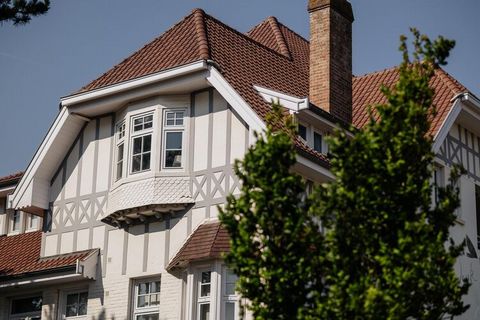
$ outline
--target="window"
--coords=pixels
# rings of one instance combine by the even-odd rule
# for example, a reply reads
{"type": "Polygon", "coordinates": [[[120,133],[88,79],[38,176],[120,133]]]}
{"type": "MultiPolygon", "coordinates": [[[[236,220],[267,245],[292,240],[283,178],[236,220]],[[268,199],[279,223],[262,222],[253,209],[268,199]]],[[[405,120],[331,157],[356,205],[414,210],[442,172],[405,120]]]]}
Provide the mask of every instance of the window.
{"type": "Polygon", "coordinates": [[[160,291],[160,281],[144,280],[140,280],[135,284],[134,293],[134,320],[159,320],[160,291]]]}
{"type": "Polygon", "coordinates": [[[133,118],[133,134],[136,135],[132,137],[132,158],[131,169],[132,173],[140,172],[150,170],[152,142],[153,114],[145,115],[139,117],[133,118]]]}
{"type": "Polygon", "coordinates": [[[133,131],[136,132],[137,132],[152,128],[153,124],[153,116],[154,115],[150,114],[148,115],[147,115],[135,118],[133,122],[133,131]]]}
{"type": "Polygon", "coordinates": [[[164,168],[181,168],[182,166],[183,143],[184,123],[184,111],[165,111],[164,136],[164,168]]]}
{"type": "Polygon", "coordinates": [[[116,181],[117,181],[123,177],[124,152],[124,148],[125,144],[124,142],[125,138],[125,122],[123,121],[117,125],[116,129],[117,135],[116,134],[117,140],[117,144],[116,165],[116,181]]]}
{"type": "Polygon", "coordinates": [[[314,132],[314,150],[318,152],[322,153],[322,135],[316,132],[314,132]]]}
{"type": "Polygon", "coordinates": [[[42,300],[43,302],[42,296],[33,296],[35,297],[22,298],[12,299],[11,304],[10,319],[21,320],[27,319],[32,320],[40,320],[41,318],[42,300]]]}
{"type": "Polygon", "coordinates": [[[28,229],[26,230],[38,230],[39,227],[40,217],[37,216],[32,214],[28,214],[27,224],[26,228],[28,229]]]}
{"type": "Polygon", "coordinates": [[[88,292],[78,292],[74,293],[66,294],[65,317],[67,318],[72,317],[85,316],[87,313],[88,296],[88,292]]]}
{"type": "Polygon", "coordinates": [[[235,292],[236,284],[238,278],[233,272],[233,271],[225,267],[223,275],[223,290],[222,298],[224,311],[224,315],[221,319],[230,320],[235,320],[239,319],[239,313],[240,315],[239,308],[238,297],[235,292]]]}
{"type": "Polygon", "coordinates": [[[298,133],[301,138],[306,142],[307,140],[307,130],[306,126],[302,125],[303,124],[298,124],[298,133]]]}
{"type": "Polygon", "coordinates": [[[20,232],[21,226],[21,212],[19,211],[14,211],[11,216],[11,226],[10,231],[13,232],[20,232]]]}
{"type": "Polygon", "coordinates": [[[208,320],[210,317],[210,306],[211,284],[211,271],[202,271],[199,278],[198,285],[197,311],[197,320],[208,320]]]}

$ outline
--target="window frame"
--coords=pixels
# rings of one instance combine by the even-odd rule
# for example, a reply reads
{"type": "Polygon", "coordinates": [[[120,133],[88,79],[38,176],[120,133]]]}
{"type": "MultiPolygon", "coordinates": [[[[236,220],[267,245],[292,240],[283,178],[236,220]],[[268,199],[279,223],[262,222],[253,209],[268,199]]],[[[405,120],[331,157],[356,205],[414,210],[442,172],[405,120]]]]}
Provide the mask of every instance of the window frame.
{"type": "Polygon", "coordinates": [[[145,315],[158,314],[160,320],[161,287],[162,283],[161,279],[161,275],[155,277],[132,279],[133,283],[132,287],[131,300],[132,312],[131,312],[133,320],[136,320],[138,316],[145,315]],[[137,305],[138,299],[138,293],[139,285],[143,283],[151,283],[153,282],[159,282],[159,289],[158,293],[159,297],[159,301],[158,305],[154,306],[143,307],[139,308],[137,305]]]}
{"type": "Polygon", "coordinates": [[[8,313],[8,319],[11,320],[22,320],[26,318],[27,317],[31,318],[34,317],[40,317],[41,320],[41,316],[43,304],[43,295],[42,293],[39,293],[35,294],[30,294],[22,296],[16,296],[10,299],[9,298],[8,308],[9,306],[8,313]],[[35,298],[37,297],[41,297],[42,299],[42,306],[39,311],[30,312],[26,312],[14,314],[12,314],[13,302],[15,300],[26,299],[31,298],[35,298]]]}
{"type": "MultiPolygon", "coordinates": [[[[185,108],[172,108],[163,110],[162,133],[161,163],[161,169],[169,171],[176,170],[184,171],[186,164],[185,158],[186,153],[185,142],[185,138],[187,111],[185,108]],[[167,134],[176,132],[181,133],[181,147],[180,151],[181,153],[181,162],[179,167],[166,167],[167,151],[167,134]],[[168,125],[167,122],[169,120],[166,115],[170,113],[174,113],[175,115],[174,121],[177,119],[176,114],[183,113],[183,120],[181,125],[177,125],[176,123],[172,125],[168,125]]],[[[177,149],[168,149],[171,150],[179,150],[177,149]]]]}
{"type": "Polygon", "coordinates": [[[89,292],[88,288],[83,288],[85,289],[80,289],[67,291],[63,292],[62,297],[62,305],[61,303],[62,309],[61,307],[62,313],[62,319],[66,320],[75,319],[87,319],[88,315],[89,296],[89,292]],[[69,295],[77,294],[79,298],[79,295],[83,293],[87,293],[86,314],[84,315],[69,316],[69,317],[66,316],[67,310],[67,300],[69,295]]]}
{"type": "Polygon", "coordinates": [[[31,232],[39,230],[39,229],[41,226],[41,219],[39,216],[32,214],[27,213],[27,217],[26,221],[25,232],[31,232]],[[32,228],[31,224],[34,219],[37,220],[37,225],[33,227],[32,228]]]}
{"type": "Polygon", "coordinates": [[[24,228],[23,217],[23,212],[18,210],[13,210],[8,213],[8,233],[9,235],[20,234],[24,228]],[[18,213],[19,224],[18,229],[14,229],[15,222],[15,217],[18,213]]]}
{"type": "MultiPolygon", "coordinates": [[[[235,289],[234,294],[227,294],[226,289],[227,291],[227,279],[228,271],[231,271],[233,273],[230,268],[225,265],[222,266],[221,285],[221,296],[220,294],[221,302],[221,315],[222,315],[221,319],[226,319],[226,306],[229,302],[234,304],[234,320],[241,320],[240,313],[240,297],[235,289]]],[[[238,280],[238,276],[235,275],[236,278],[235,285],[238,280]]]]}
{"type": "Polygon", "coordinates": [[[155,154],[153,145],[155,144],[154,138],[155,116],[155,111],[148,111],[146,112],[130,116],[130,122],[129,151],[129,174],[132,175],[148,172],[152,170],[153,159],[155,154]],[[145,153],[150,153],[150,161],[148,169],[142,169],[142,161],[140,162],[140,171],[133,171],[134,144],[134,140],[138,138],[142,138],[142,149],[140,153],[135,155],[141,155],[141,161],[145,153]],[[134,123],[136,119],[149,117],[147,116],[152,116],[152,124],[150,128],[144,128],[141,130],[135,131],[135,127],[134,123]],[[147,152],[143,151],[143,138],[150,135],[150,150],[147,152]]]}
{"type": "Polygon", "coordinates": [[[124,178],[125,170],[125,147],[126,143],[125,143],[127,131],[126,124],[124,119],[117,123],[115,127],[115,141],[116,139],[115,148],[115,169],[114,167],[115,175],[115,183],[123,178],[124,178]],[[120,153],[119,152],[119,148],[123,145],[122,155],[122,159],[119,160],[120,153]],[[121,172],[119,176],[118,165],[121,164],[121,172]]]}
{"type": "Polygon", "coordinates": [[[308,146],[308,144],[309,126],[301,122],[299,122],[297,123],[298,137],[301,138],[308,146]],[[305,129],[305,137],[302,137],[300,133],[300,127],[304,127],[305,129]]]}
{"type": "Polygon", "coordinates": [[[203,269],[198,269],[194,283],[195,289],[195,298],[194,302],[195,308],[195,319],[200,320],[201,315],[200,310],[202,305],[209,305],[209,309],[210,319],[213,311],[212,306],[212,295],[214,288],[212,279],[215,275],[214,269],[210,268],[201,268],[203,269]],[[206,285],[202,283],[202,274],[209,271],[210,275],[210,280],[209,284],[210,288],[209,295],[201,297],[201,293],[202,285],[206,285]]]}

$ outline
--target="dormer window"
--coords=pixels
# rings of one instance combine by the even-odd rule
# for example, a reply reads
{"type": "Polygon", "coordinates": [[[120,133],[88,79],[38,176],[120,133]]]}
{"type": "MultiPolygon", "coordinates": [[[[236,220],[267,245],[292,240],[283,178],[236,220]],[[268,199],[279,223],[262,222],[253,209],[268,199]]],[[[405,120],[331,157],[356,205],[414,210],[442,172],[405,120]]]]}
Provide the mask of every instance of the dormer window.
{"type": "Polygon", "coordinates": [[[184,122],[185,110],[179,111],[165,111],[164,136],[164,150],[163,154],[164,162],[164,168],[181,168],[183,165],[183,142],[184,126],[184,122]]]}
{"type": "Polygon", "coordinates": [[[151,162],[151,158],[153,123],[153,114],[148,114],[133,118],[132,135],[132,140],[131,172],[136,173],[145,171],[150,170],[151,162]]]}

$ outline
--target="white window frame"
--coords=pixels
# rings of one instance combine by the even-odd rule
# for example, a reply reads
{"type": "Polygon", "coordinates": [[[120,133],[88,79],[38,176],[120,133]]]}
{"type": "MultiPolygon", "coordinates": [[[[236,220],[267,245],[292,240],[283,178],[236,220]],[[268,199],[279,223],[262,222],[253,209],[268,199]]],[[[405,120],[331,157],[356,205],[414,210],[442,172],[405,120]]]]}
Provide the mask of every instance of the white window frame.
{"type": "Polygon", "coordinates": [[[13,301],[15,300],[26,299],[31,298],[42,297],[42,307],[43,305],[43,296],[40,292],[39,294],[31,294],[23,296],[17,296],[13,298],[10,299],[8,306],[9,306],[8,313],[8,319],[11,320],[20,320],[29,319],[34,317],[38,317],[41,318],[41,313],[42,311],[29,312],[14,314],[12,314],[13,301]]]}
{"type": "Polygon", "coordinates": [[[239,296],[235,290],[235,294],[227,294],[226,290],[227,288],[227,273],[230,269],[225,265],[223,265],[222,269],[221,284],[222,282],[221,295],[221,315],[222,315],[221,319],[226,319],[226,307],[227,303],[233,303],[234,305],[234,320],[240,320],[240,301],[239,296]]]}
{"type": "Polygon", "coordinates": [[[61,319],[64,320],[82,320],[87,319],[88,315],[89,296],[89,292],[88,288],[83,288],[85,289],[80,289],[65,291],[62,293],[61,304],[60,303],[61,309],[61,319]],[[75,294],[79,295],[83,293],[87,293],[87,311],[85,315],[73,316],[68,317],[66,316],[67,300],[68,295],[72,295],[75,294]]]}
{"type": "Polygon", "coordinates": [[[22,233],[24,229],[23,212],[18,210],[13,210],[15,211],[10,211],[8,214],[8,233],[9,235],[13,235],[22,233]],[[19,214],[19,225],[18,229],[14,229],[14,223],[15,215],[19,214]]]}
{"type": "Polygon", "coordinates": [[[131,297],[132,297],[131,301],[132,309],[132,320],[136,320],[137,316],[154,314],[158,314],[160,320],[160,307],[161,285],[161,275],[156,277],[136,279],[133,280],[132,292],[131,297]],[[145,283],[150,283],[153,282],[160,282],[160,291],[158,292],[159,296],[159,304],[155,306],[141,307],[137,307],[138,297],[138,289],[140,284],[145,283]]]}
{"type": "Polygon", "coordinates": [[[39,229],[41,226],[41,217],[31,214],[27,214],[26,224],[25,228],[25,232],[31,232],[39,230],[39,229]],[[33,220],[37,220],[37,225],[32,227],[31,225],[33,220]]]}
{"type": "Polygon", "coordinates": [[[214,310],[214,305],[212,302],[212,297],[215,293],[215,290],[213,278],[216,274],[211,268],[202,268],[204,269],[199,269],[196,275],[195,284],[195,320],[200,320],[200,306],[203,305],[208,304],[209,306],[210,319],[212,319],[212,315],[215,311],[214,310]],[[201,297],[202,283],[202,273],[210,271],[210,296],[201,297]]]}
{"type": "Polygon", "coordinates": [[[126,123],[124,119],[116,124],[115,129],[116,146],[115,151],[115,182],[120,180],[124,178],[125,172],[125,164],[126,160],[125,156],[126,142],[125,144],[126,137],[125,139],[126,133],[126,123]],[[123,145],[122,159],[120,161],[119,156],[120,155],[119,151],[121,145],[123,145]],[[119,177],[118,166],[121,163],[121,173],[119,177]]]}
{"type": "MultiPolygon", "coordinates": [[[[130,119],[130,143],[129,150],[130,148],[129,157],[129,173],[132,175],[151,171],[153,166],[155,154],[154,151],[154,147],[155,143],[154,138],[154,134],[155,120],[154,111],[150,111],[136,115],[132,115],[130,119]],[[137,171],[133,171],[134,143],[134,139],[141,138],[145,137],[150,136],[150,161],[149,168],[137,171]],[[149,128],[135,131],[135,127],[134,123],[136,119],[144,118],[149,116],[153,117],[152,118],[152,126],[149,128]]],[[[141,155],[148,153],[142,150],[141,155]]],[[[142,166],[142,160],[139,165],[142,166]]]]}
{"type": "MultiPolygon", "coordinates": [[[[187,111],[185,108],[181,108],[177,109],[165,109],[163,112],[163,126],[162,141],[161,164],[161,168],[164,170],[184,170],[185,168],[186,155],[185,140],[186,135],[185,134],[187,111]],[[177,132],[181,133],[182,137],[181,152],[181,163],[179,167],[166,167],[166,155],[167,151],[166,147],[167,137],[167,133],[177,132]],[[167,124],[167,114],[172,113],[176,114],[181,112],[183,113],[183,124],[179,125],[176,124],[170,125],[167,124]]],[[[175,116],[174,121],[177,119],[175,116]]]]}

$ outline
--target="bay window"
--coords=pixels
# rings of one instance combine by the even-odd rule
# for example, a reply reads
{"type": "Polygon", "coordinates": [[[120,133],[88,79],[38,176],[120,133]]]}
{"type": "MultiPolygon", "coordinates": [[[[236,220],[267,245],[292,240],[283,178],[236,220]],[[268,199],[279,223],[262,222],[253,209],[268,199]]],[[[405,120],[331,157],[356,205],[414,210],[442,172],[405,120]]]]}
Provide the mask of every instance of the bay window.
{"type": "Polygon", "coordinates": [[[211,279],[212,271],[201,271],[200,274],[198,284],[197,310],[197,320],[210,320],[210,314],[211,292],[211,279]]]}
{"type": "Polygon", "coordinates": [[[135,283],[133,296],[134,296],[133,308],[134,320],[159,320],[160,293],[160,280],[153,279],[147,280],[142,280],[137,280],[135,283]]]}
{"type": "Polygon", "coordinates": [[[233,273],[231,269],[225,268],[222,276],[223,280],[222,289],[222,299],[223,311],[224,315],[221,319],[230,320],[238,320],[240,313],[239,305],[239,301],[238,297],[236,293],[236,288],[237,276],[233,273]]]}

